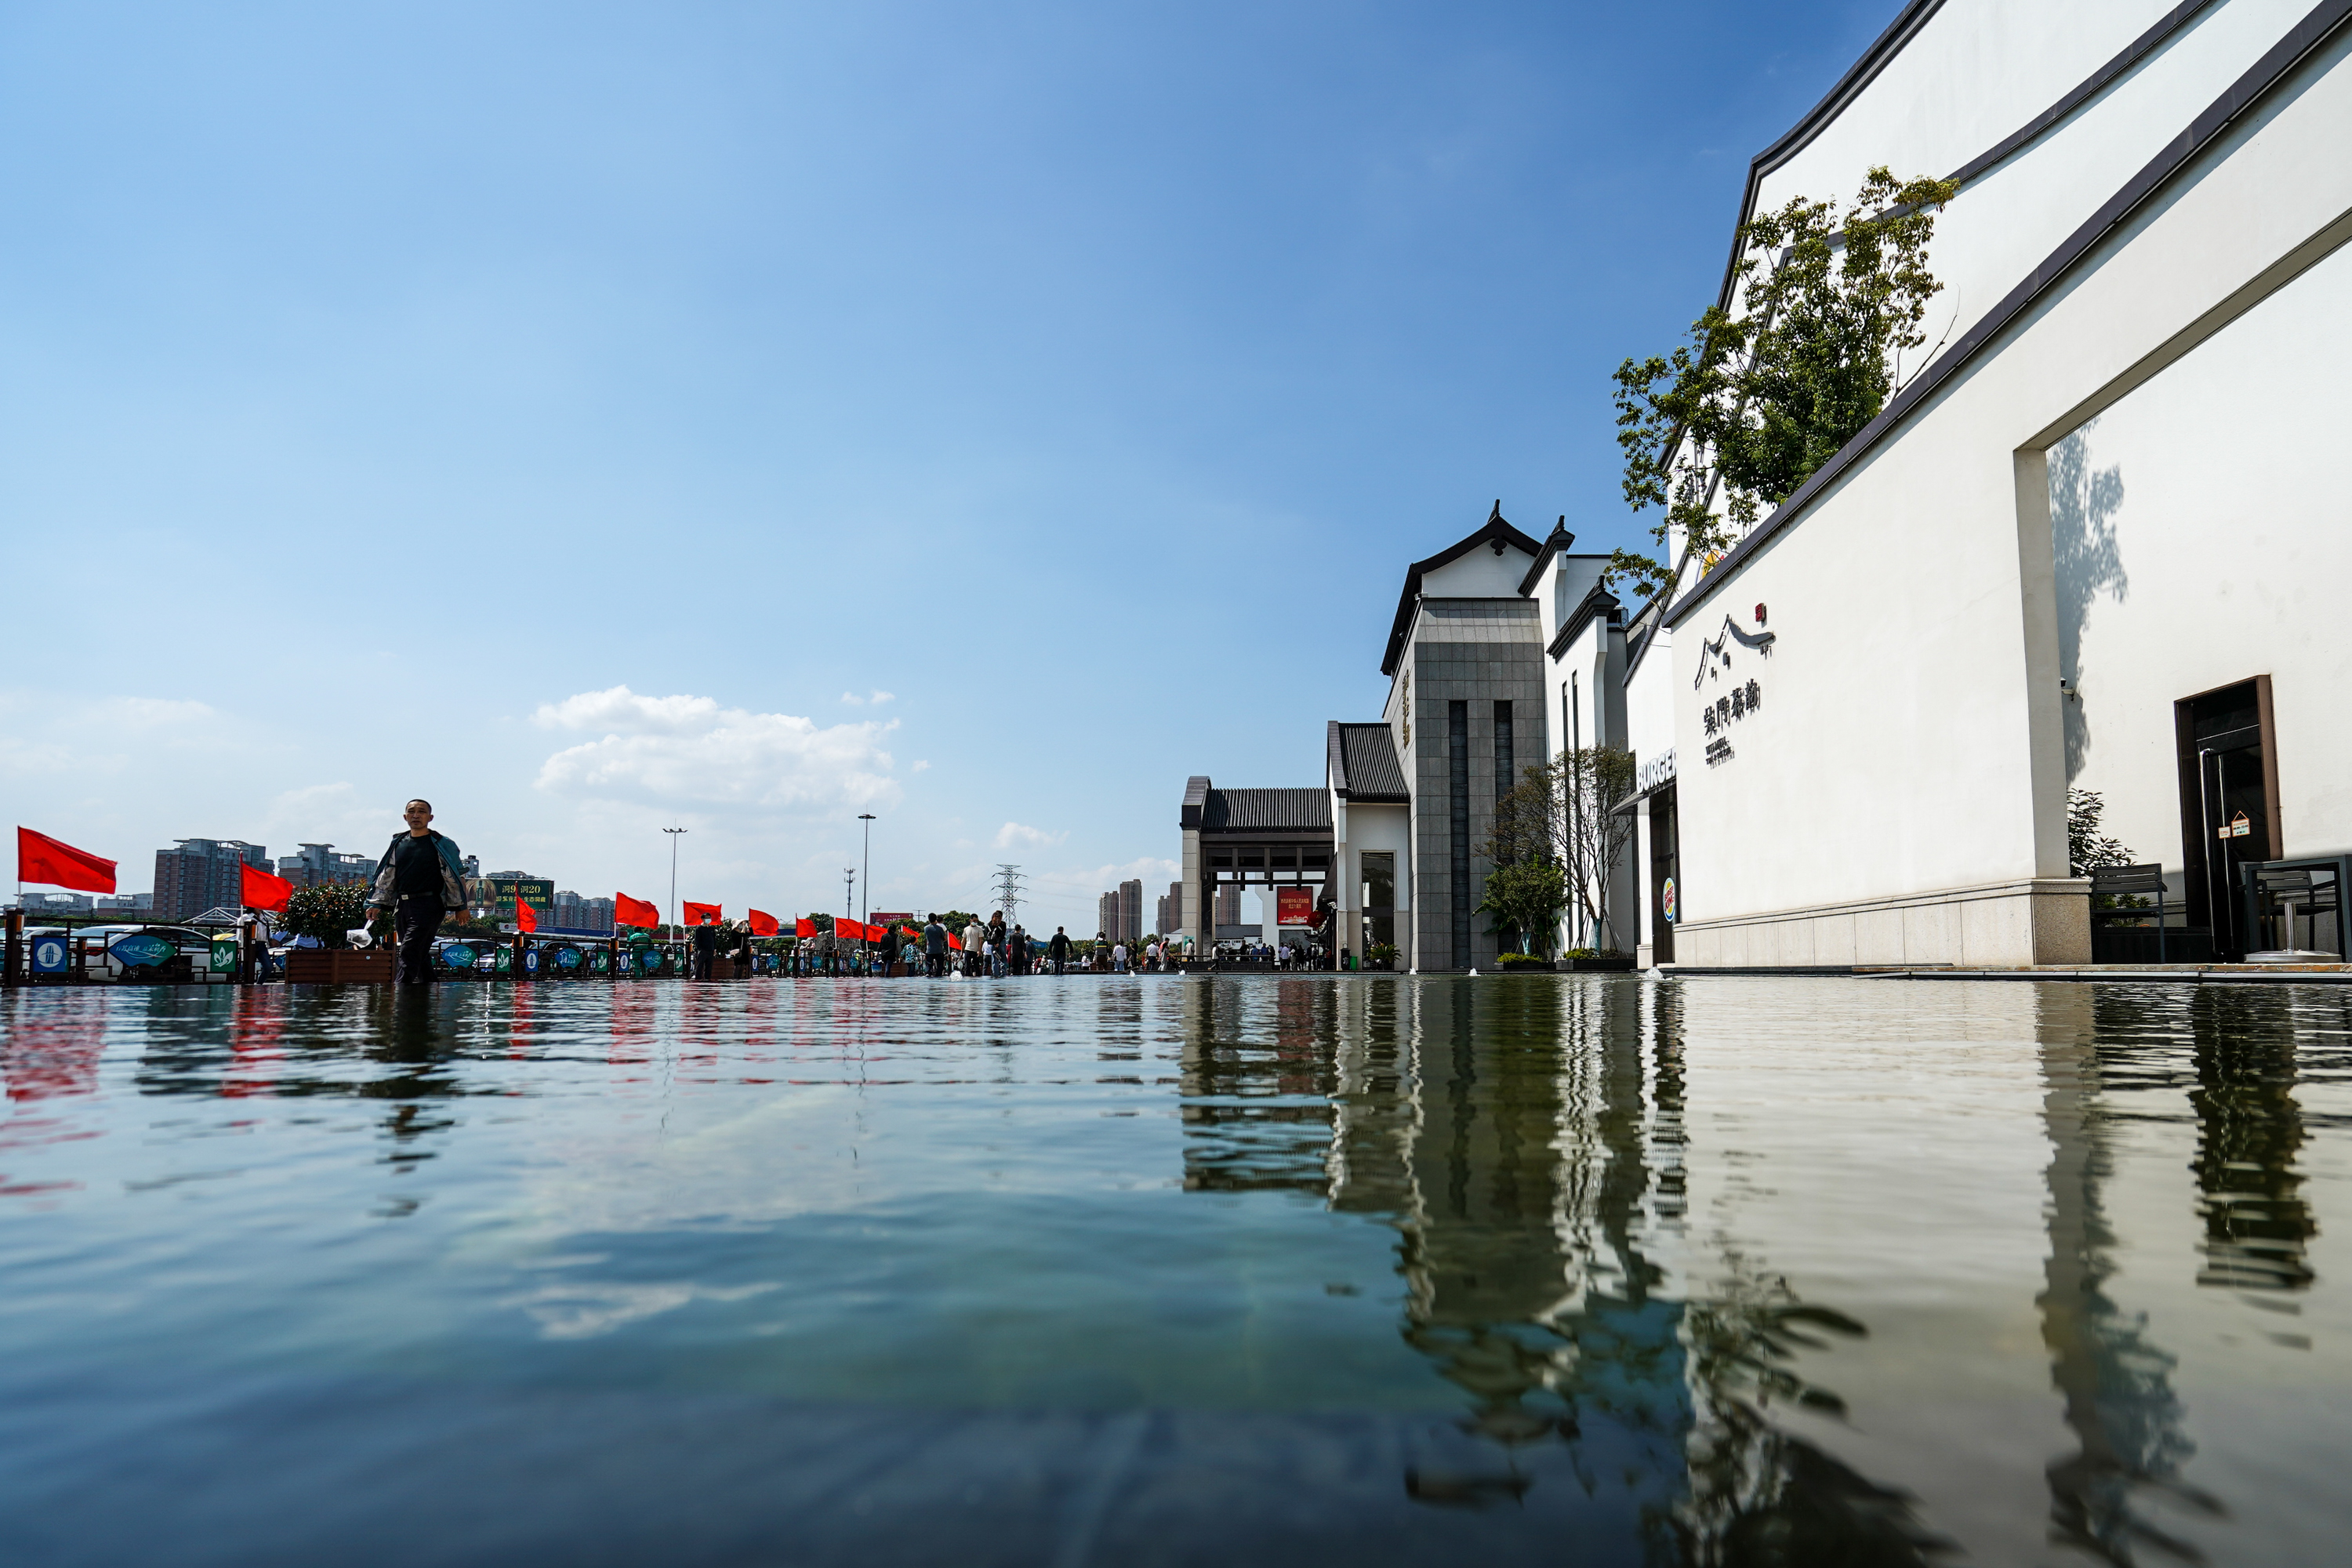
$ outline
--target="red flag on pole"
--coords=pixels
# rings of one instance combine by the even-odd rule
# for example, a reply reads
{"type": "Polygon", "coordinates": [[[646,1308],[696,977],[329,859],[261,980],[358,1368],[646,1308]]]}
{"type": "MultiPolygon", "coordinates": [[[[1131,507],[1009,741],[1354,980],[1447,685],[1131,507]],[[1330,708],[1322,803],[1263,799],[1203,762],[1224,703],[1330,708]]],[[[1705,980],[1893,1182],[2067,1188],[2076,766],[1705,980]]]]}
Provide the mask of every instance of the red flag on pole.
{"type": "Polygon", "coordinates": [[[616,926],[652,928],[661,924],[658,909],[653,904],[616,892],[614,899],[614,922],[616,926]]]}
{"type": "Polygon", "coordinates": [[[961,942],[958,937],[950,933],[947,938],[947,944],[950,949],[960,952],[963,951],[961,942]]]}
{"type": "Polygon", "coordinates": [[[535,932],[538,928],[537,915],[529,903],[518,896],[515,901],[516,923],[519,931],[522,932],[535,932]]]}
{"type": "Polygon", "coordinates": [[[293,887],[290,880],[265,872],[251,865],[240,863],[240,903],[244,908],[269,911],[285,911],[289,906],[293,887]]]}
{"type": "Polygon", "coordinates": [[[767,938],[776,936],[779,931],[779,922],[773,916],[753,909],[749,911],[749,921],[751,933],[756,937],[767,938]]]}
{"type": "Polygon", "coordinates": [[[116,891],[116,862],[80,850],[33,830],[18,826],[19,882],[41,883],[77,890],[111,894],[116,891]]]}
{"type": "Polygon", "coordinates": [[[684,901],[683,906],[684,923],[688,927],[704,924],[716,925],[721,922],[722,909],[720,905],[684,901]]]}
{"type": "Polygon", "coordinates": [[[836,935],[848,940],[866,940],[869,934],[866,927],[861,922],[843,917],[836,917],[835,922],[836,935]]]}
{"type": "Polygon", "coordinates": [[[817,933],[814,920],[808,917],[800,917],[796,919],[795,936],[802,939],[813,939],[817,933]]]}

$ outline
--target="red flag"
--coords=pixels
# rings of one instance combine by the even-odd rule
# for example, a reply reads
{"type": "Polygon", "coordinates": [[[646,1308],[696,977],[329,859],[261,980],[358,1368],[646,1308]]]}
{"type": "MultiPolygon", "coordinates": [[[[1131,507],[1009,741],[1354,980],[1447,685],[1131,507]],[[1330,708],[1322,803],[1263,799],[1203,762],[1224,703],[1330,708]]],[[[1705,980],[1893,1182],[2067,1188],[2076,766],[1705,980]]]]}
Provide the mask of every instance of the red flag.
{"type": "Polygon", "coordinates": [[[616,891],[614,899],[614,922],[616,926],[652,928],[661,924],[659,910],[652,904],[616,891]]]}
{"type": "Polygon", "coordinates": [[[795,932],[796,937],[803,939],[814,938],[817,933],[814,920],[808,917],[800,917],[796,919],[795,932]]]}
{"type": "Polygon", "coordinates": [[[768,938],[776,936],[779,931],[779,923],[775,917],[753,909],[749,911],[749,921],[751,932],[755,937],[768,938]]]}
{"type": "Polygon", "coordinates": [[[868,940],[872,933],[862,922],[837,916],[835,923],[836,935],[848,940],[868,940]]]}
{"type": "Polygon", "coordinates": [[[18,826],[19,881],[51,885],[77,890],[111,894],[116,891],[116,862],[79,850],[33,830],[18,826]]]}
{"type": "Polygon", "coordinates": [[[722,911],[721,906],[687,901],[683,905],[683,919],[686,926],[714,925],[720,923],[722,911]]]}
{"type": "Polygon", "coordinates": [[[535,910],[519,896],[515,901],[516,921],[519,931],[522,932],[535,932],[539,927],[535,910]]]}
{"type": "Polygon", "coordinates": [[[898,929],[899,934],[909,940],[919,940],[919,933],[914,927],[902,925],[898,929]]]}
{"type": "Polygon", "coordinates": [[[951,933],[947,938],[947,944],[950,949],[960,952],[963,951],[961,943],[958,937],[951,933]]]}
{"type": "Polygon", "coordinates": [[[267,873],[249,864],[240,863],[240,905],[246,908],[268,911],[285,911],[289,907],[293,886],[289,880],[267,873]]]}

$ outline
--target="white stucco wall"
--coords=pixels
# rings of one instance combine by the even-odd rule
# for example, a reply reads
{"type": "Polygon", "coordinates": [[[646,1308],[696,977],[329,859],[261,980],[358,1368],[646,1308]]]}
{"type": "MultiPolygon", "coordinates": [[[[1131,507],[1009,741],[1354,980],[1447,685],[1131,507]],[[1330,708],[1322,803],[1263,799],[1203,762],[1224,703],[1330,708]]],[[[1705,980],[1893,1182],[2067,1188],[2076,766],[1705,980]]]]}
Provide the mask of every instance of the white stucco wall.
{"type": "MultiPolygon", "coordinates": [[[[2340,38],[2214,148],[1807,512],[1714,585],[1719,589],[1679,628],[1673,659],[1684,858],[1684,962],[1993,962],[2046,958],[2021,910],[1960,909],[1964,890],[2064,877],[2064,759],[2043,450],[2104,401],[2112,401],[2268,286],[2284,258],[2331,242],[2352,206],[2352,76],[2340,38]],[[1734,678],[1759,681],[1762,710],[1734,727],[1732,760],[1706,766],[1698,710],[1734,678]],[[1853,910],[1793,936],[1724,931],[1690,942],[1706,922],[1926,897],[1943,910],[1853,910]],[[1730,668],[1704,669],[1700,642],[1762,601],[1777,640],[1769,656],[1734,647],[1730,668]]],[[[2336,385],[2314,388],[2323,427],[2342,428],[2352,409],[2336,385]]],[[[2206,445],[2198,458],[2232,473],[2229,454],[2206,445]]],[[[2112,192],[2078,192],[2085,215],[2112,192]]],[[[2204,106],[2177,105],[2181,124],[2204,106]]]]}
{"type": "MultiPolygon", "coordinates": [[[[1803,150],[1760,182],[1755,213],[1775,210],[1792,197],[1850,201],[1868,167],[1885,163],[1900,178],[1948,175],[2030,122],[2095,71],[2173,7],[2163,0],[2078,0],[2058,6],[2042,0],[1948,0],[1873,83],[1803,150]]],[[[2088,215],[2084,195],[2117,190],[2195,110],[2215,99],[2309,9],[2309,0],[2221,0],[2062,123],[1968,185],[1938,217],[1930,264],[1943,289],[1929,306],[1927,349],[1963,334],[2088,215]]]]}
{"type": "Polygon", "coordinates": [[[2352,251],[2341,249],[2072,436],[2050,455],[2061,668],[2083,692],[2066,715],[2070,782],[2105,797],[2105,832],[2177,873],[2182,855],[2172,703],[2263,673],[2272,678],[2282,826],[2286,854],[2296,857],[2352,851],[2352,731],[2340,718],[2352,668],[2347,595],[2352,581],[2352,521],[2341,475],[2348,407],[2341,379],[2352,358],[2352,251]]]}
{"type": "Polygon", "coordinates": [[[1507,542],[1499,555],[1488,544],[1478,545],[1450,563],[1423,574],[1421,592],[1423,598],[1517,597],[1518,585],[1533,563],[1534,555],[1507,542]]]}
{"type": "Polygon", "coordinates": [[[1774,209],[1794,196],[1850,198],[1868,167],[1887,164],[1901,177],[1948,175],[2040,114],[2170,10],[2177,0],[1948,0],[1874,81],[1800,153],[1764,179],[1759,189],[1759,209],[1774,209]]]}

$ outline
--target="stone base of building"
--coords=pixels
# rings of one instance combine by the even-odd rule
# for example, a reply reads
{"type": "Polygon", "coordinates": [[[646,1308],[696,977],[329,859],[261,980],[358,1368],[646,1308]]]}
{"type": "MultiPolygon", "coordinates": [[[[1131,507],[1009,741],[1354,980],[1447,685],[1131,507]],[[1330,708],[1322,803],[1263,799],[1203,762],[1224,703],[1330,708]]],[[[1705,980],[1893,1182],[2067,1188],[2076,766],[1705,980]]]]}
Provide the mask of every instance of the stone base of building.
{"type": "Polygon", "coordinates": [[[1888,899],[1691,922],[1676,928],[1676,969],[1729,968],[1814,970],[1862,966],[2019,967],[2040,964],[2087,964],[2091,955],[2088,880],[2080,879],[2026,879],[1888,899]]]}

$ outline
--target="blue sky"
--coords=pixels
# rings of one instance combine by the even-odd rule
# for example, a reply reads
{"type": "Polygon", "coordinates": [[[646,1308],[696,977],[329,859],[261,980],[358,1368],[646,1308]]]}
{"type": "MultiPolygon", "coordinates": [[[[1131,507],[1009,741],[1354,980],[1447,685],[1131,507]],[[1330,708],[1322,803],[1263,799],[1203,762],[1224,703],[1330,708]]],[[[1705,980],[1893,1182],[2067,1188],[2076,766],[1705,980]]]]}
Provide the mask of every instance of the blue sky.
{"type": "Polygon", "coordinates": [[[1380,651],[1403,566],[1477,526],[1492,502],[1535,535],[1563,512],[1583,543],[1607,548],[1637,533],[1618,496],[1608,374],[1624,355],[1662,349],[1714,295],[1748,159],[1813,103],[1898,8],[1873,4],[1509,5],[111,5],[0,6],[0,508],[18,638],[0,690],[0,778],[16,820],[122,860],[125,889],[148,888],[153,850],[191,835],[378,850],[418,792],[466,849],[590,893],[667,894],[667,823],[686,824],[683,893],[782,913],[838,907],[862,810],[875,811],[874,908],[977,907],[994,862],[1024,865],[1044,921],[1092,930],[1095,893],[1127,873],[1165,890],[1186,774],[1237,784],[1318,784],[1324,720],[1377,715],[1380,651]]]}

